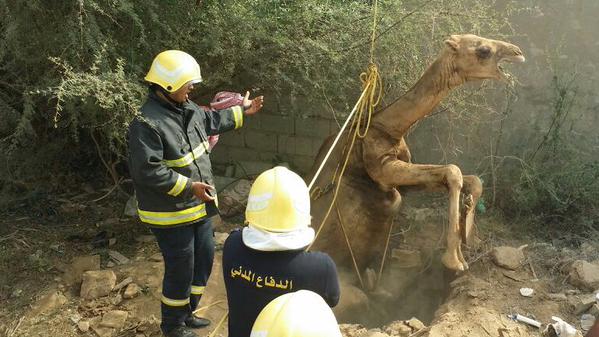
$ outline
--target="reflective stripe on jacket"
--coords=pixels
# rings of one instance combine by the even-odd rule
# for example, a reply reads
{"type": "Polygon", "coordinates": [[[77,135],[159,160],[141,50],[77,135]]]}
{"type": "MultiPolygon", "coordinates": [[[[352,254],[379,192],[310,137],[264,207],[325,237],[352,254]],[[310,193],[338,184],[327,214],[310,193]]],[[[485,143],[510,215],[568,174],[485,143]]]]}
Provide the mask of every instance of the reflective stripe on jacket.
{"type": "Polygon", "coordinates": [[[199,181],[214,185],[209,153],[208,136],[221,133],[241,127],[243,123],[243,109],[239,106],[217,111],[204,109],[190,101],[176,107],[158,96],[151,91],[138,116],[130,123],[128,136],[129,154],[129,167],[138,201],[138,213],[141,221],[155,227],[175,226],[196,221],[204,217],[216,215],[217,209],[214,202],[205,203],[193,196],[191,185],[192,181],[199,181]]]}

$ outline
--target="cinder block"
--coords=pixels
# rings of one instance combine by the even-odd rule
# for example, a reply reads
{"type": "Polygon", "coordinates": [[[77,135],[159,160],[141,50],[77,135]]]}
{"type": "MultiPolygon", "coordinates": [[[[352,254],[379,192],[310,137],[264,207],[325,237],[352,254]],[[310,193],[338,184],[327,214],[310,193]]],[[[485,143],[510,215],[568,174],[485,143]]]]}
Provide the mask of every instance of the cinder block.
{"type": "Polygon", "coordinates": [[[244,136],[244,132],[240,132],[238,131],[236,132],[227,132],[223,134],[219,135],[219,140],[216,146],[224,145],[240,147],[244,147],[245,145],[244,136]]]}
{"type": "Polygon", "coordinates": [[[311,138],[299,137],[294,138],[296,139],[295,155],[304,155],[308,156],[315,155],[315,153],[313,153],[313,144],[314,140],[311,138]]]}
{"type": "Polygon", "coordinates": [[[295,137],[287,135],[278,135],[277,138],[277,152],[282,155],[291,155],[291,156],[295,155],[295,137]]]}
{"type": "Polygon", "coordinates": [[[305,156],[297,155],[292,158],[292,161],[293,167],[298,171],[296,172],[304,177],[310,170],[314,164],[314,157],[310,156],[305,156]]]}
{"type": "Polygon", "coordinates": [[[320,138],[324,138],[331,134],[331,121],[319,118],[312,117],[308,118],[295,118],[295,135],[300,136],[315,137],[320,138]]]}
{"type": "Polygon", "coordinates": [[[294,119],[290,117],[286,116],[276,115],[269,115],[267,114],[261,115],[256,116],[260,119],[260,130],[264,132],[274,133],[279,134],[292,134],[294,130],[294,119]]]}
{"type": "Polygon", "coordinates": [[[245,139],[245,144],[248,149],[252,149],[260,151],[268,151],[273,152],[277,151],[277,136],[271,133],[259,132],[250,130],[244,133],[245,139]]]}
{"type": "Polygon", "coordinates": [[[262,152],[261,151],[260,156],[258,159],[263,162],[274,163],[275,163],[279,160],[276,159],[281,156],[279,154],[278,152],[262,152]]]}
{"type": "Polygon", "coordinates": [[[243,124],[242,128],[234,131],[232,132],[238,131],[245,132],[243,131],[252,130],[260,130],[261,128],[260,115],[264,112],[262,111],[256,115],[252,116],[244,116],[243,124]]]}
{"type": "Polygon", "coordinates": [[[247,148],[231,147],[228,150],[228,154],[231,159],[231,160],[238,161],[250,161],[254,160],[259,157],[260,153],[261,152],[251,149],[247,148]]]}
{"type": "Polygon", "coordinates": [[[323,140],[322,138],[291,136],[280,135],[278,138],[278,152],[283,155],[285,154],[294,156],[297,155],[302,155],[306,156],[315,157],[321,145],[323,140]]]}
{"type": "Polygon", "coordinates": [[[240,161],[236,162],[237,168],[236,166],[235,174],[237,177],[241,177],[257,175],[273,167],[273,164],[268,162],[254,161],[240,161]]]}
{"type": "Polygon", "coordinates": [[[210,158],[212,163],[226,163],[231,161],[230,150],[230,149],[234,147],[223,144],[219,142],[210,154],[210,158]]]}

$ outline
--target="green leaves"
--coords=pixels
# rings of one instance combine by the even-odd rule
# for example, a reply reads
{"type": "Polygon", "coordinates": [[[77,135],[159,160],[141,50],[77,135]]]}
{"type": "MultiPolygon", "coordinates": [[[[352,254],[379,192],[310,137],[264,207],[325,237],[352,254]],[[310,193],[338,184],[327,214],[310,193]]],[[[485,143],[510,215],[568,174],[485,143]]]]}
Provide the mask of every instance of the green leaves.
{"type": "MultiPolygon", "coordinates": [[[[0,25],[0,73],[9,86],[0,82],[0,100],[11,108],[0,113],[17,112],[15,127],[0,136],[15,149],[26,147],[43,152],[49,141],[58,149],[62,143],[92,157],[101,154],[118,158],[123,156],[126,126],[138,108],[145,93],[143,78],[154,56],[165,49],[182,49],[195,56],[202,68],[205,81],[198,91],[204,97],[222,89],[242,91],[258,88],[281,104],[264,107],[271,113],[285,113],[303,116],[339,112],[339,118],[347,114],[360,89],[359,74],[367,68],[372,30],[372,2],[357,0],[250,0],[196,1],[130,0],[90,0],[30,1],[0,0],[3,21],[0,25]],[[299,96],[310,97],[311,106],[294,107],[292,102],[299,96]],[[90,129],[98,135],[99,152],[91,141],[80,141],[88,137],[90,129]]],[[[375,58],[382,72],[388,102],[399,96],[416,81],[449,33],[473,32],[499,37],[498,31],[506,27],[504,16],[494,15],[493,5],[464,0],[429,1],[402,0],[398,1],[379,1],[375,58]]],[[[448,104],[457,104],[462,96],[456,94],[448,104]]]]}

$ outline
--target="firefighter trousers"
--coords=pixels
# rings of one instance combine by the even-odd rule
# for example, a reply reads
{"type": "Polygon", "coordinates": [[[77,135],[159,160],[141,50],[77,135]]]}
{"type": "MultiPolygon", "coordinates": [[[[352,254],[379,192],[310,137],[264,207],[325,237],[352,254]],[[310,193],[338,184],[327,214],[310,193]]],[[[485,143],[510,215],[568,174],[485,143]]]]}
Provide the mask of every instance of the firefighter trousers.
{"type": "Polygon", "coordinates": [[[152,228],[164,259],[164,271],[161,307],[162,317],[161,328],[163,332],[167,332],[178,326],[182,326],[186,318],[188,318],[197,307],[206,285],[212,268],[214,255],[214,245],[212,221],[208,218],[195,223],[171,228],[152,228]]]}

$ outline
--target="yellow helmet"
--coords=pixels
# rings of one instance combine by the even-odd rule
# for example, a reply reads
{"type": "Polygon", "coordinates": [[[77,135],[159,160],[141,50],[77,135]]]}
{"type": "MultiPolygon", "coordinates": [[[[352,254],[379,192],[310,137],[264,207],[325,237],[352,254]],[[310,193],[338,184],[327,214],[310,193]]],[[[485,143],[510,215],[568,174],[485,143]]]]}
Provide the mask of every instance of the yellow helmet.
{"type": "Polygon", "coordinates": [[[282,295],[273,300],[265,307],[262,310],[256,319],[251,332],[250,337],[340,337],[342,336],[336,319],[332,311],[321,297],[317,294],[311,291],[305,290],[301,290],[296,292],[282,295]]]}
{"type": "Polygon", "coordinates": [[[155,57],[149,71],[144,79],[149,82],[154,83],[171,93],[176,91],[188,82],[197,83],[201,82],[202,78],[199,65],[195,59],[190,55],[182,51],[176,50],[168,50],[162,52],[155,57]]]}
{"type": "Polygon", "coordinates": [[[279,166],[268,170],[259,175],[252,186],[249,195],[245,214],[246,220],[250,225],[269,232],[281,233],[295,231],[309,226],[311,221],[310,212],[310,202],[308,189],[305,183],[301,177],[295,173],[284,167],[279,166]]]}

